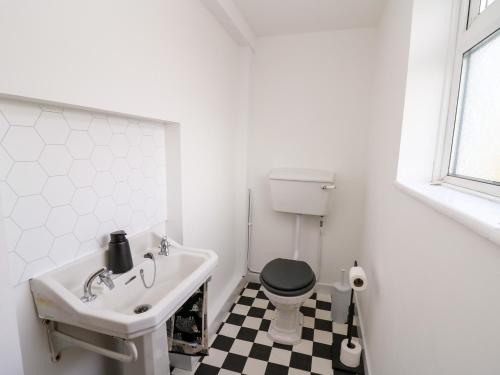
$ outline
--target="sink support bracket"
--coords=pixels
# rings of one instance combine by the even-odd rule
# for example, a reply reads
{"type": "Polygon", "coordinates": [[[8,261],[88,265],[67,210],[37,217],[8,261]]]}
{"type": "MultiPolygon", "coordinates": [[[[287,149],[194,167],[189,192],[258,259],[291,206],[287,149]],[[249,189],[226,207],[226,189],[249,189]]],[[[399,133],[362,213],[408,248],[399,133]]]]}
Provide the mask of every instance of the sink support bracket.
{"type": "Polygon", "coordinates": [[[43,320],[43,323],[46,329],[51,360],[53,362],[58,362],[61,357],[61,352],[68,347],[78,347],[82,349],[90,351],[121,362],[130,363],[136,361],[138,357],[138,352],[135,343],[129,340],[118,338],[114,338],[121,343],[126,352],[127,353],[123,353],[104,348],[88,342],[72,336],[57,330],[56,323],[50,320],[43,320]]]}

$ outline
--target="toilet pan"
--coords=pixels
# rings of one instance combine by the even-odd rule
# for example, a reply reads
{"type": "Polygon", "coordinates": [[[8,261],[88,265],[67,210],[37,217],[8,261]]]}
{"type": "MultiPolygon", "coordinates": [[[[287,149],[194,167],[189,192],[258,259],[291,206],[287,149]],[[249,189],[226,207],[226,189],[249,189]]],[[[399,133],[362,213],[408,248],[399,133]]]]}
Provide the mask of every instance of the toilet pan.
{"type": "Polygon", "coordinates": [[[301,337],[303,322],[303,315],[300,311],[300,308],[303,304],[313,293],[316,282],[316,278],[310,266],[306,263],[302,261],[278,258],[271,261],[264,267],[260,275],[260,280],[265,294],[276,309],[274,317],[269,328],[268,335],[274,342],[290,345],[296,344],[301,341],[301,337]]]}

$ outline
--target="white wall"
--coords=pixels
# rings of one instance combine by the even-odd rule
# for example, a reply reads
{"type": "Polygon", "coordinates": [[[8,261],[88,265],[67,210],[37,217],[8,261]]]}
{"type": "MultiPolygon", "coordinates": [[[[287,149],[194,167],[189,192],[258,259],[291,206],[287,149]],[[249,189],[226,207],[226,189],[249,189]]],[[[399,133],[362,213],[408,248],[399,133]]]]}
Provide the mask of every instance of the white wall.
{"type": "MultiPolygon", "coordinates": [[[[236,233],[236,192],[243,187],[236,180],[237,158],[241,159],[240,150],[234,147],[234,139],[239,139],[245,117],[239,115],[245,105],[239,87],[244,76],[247,58],[198,0],[111,1],[104,3],[98,1],[74,2],[48,1],[32,1],[3,2],[0,17],[0,42],[3,56],[10,56],[0,62],[0,92],[4,93],[181,122],[183,237],[185,245],[213,248],[220,255],[220,263],[211,283],[210,313],[212,317],[241,276],[243,257],[241,250],[242,242],[236,233]]],[[[75,351],[58,365],[50,365],[44,336],[35,315],[26,284],[18,287],[19,324],[22,328],[22,345],[27,351],[23,359],[26,374],[92,374],[105,373],[104,366],[95,356],[75,351]]]]}
{"type": "MultiPolygon", "coordinates": [[[[497,323],[500,310],[500,304],[497,298],[500,279],[500,255],[499,248],[461,225],[399,191],[395,186],[405,93],[412,14],[412,1],[391,0],[388,4],[381,22],[378,49],[377,68],[370,136],[369,163],[367,198],[366,225],[361,263],[365,268],[371,281],[369,289],[361,294],[361,310],[364,320],[365,334],[372,374],[395,375],[498,373],[500,369],[498,361],[498,346],[495,339],[500,333],[500,327],[497,323]]],[[[435,1],[415,0],[416,15],[435,1]]],[[[434,28],[427,23],[426,32],[433,38],[434,28]]]]}
{"type": "MultiPolygon", "coordinates": [[[[249,147],[248,166],[249,186],[254,192],[254,210],[250,268],[258,272],[270,260],[277,257],[291,257],[293,253],[294,216],[272,211],[269,195],[267,176],[272,167],[294,167],[333,170],[336,174],[337,190],[333,191],[330,212],[324,232],[321,281],[330,283],[338,279],[340,269],[349,266],[360,250],[363,218],[363,206],[365,183],[365,155],[367,120],[366,108],[370,99],[369,94],[371,85],[373,44],[375,32],[372,28],[263,38],[258,39],[255,58],[254,79],[248,140],[249,147]]],[[[307,217],[304,224],[305,237],[302,245],[306,252],[313,253],[318,245],[311,233],[318,230],[319,218],[307,217]]]]}

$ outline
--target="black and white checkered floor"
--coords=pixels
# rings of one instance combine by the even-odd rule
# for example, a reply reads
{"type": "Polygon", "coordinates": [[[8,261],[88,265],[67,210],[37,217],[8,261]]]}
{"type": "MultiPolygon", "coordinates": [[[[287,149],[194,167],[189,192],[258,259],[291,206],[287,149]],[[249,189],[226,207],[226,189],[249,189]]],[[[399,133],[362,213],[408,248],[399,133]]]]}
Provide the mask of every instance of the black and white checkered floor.
{"type": "MultiPolygon", "coordinates": [[[[340,342],[341,336],[346,335],[347,325],[332,323],[331,318],[331,297],[326,294],[314,294],[305,303],[301,310],[304,316],[304,325],[302,335],[302,340],[299,344],[292,346],[273,343],[266,335],[275,309],[265,296],[260,285],[255,283],[249,283],[243,290],[218,330],[217,335],[210,347],[209,356],[204,357],[195,370],[194,375],[233,375],[237,374],[256,375],[277,375],[288,374],[292,375],[311,374],[333,374],[331,358],[331,348],[332,342],[340,342]]],[[[193,373],[174,368],[173,375],[187,375],[193,373]]],[[[347,373],[335,370],[335,375],[347,375],[347,373]]],[[[357,336],[356,328],[353,335],[357,336]]]]}

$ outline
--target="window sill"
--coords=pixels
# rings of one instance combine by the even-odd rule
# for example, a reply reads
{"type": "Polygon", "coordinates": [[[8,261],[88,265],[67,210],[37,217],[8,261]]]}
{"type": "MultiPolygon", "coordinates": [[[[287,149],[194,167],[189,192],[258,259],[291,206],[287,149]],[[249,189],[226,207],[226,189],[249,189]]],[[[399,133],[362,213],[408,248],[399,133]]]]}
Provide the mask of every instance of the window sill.
{"type": "Polygon", "coordinates": [[[450,187],[439,185],[431,185],[427,183],[402,181],[396,181],[395,183],[398,188],[404,192],[428,205],[437,211],[459,222],[478,234],[500,245],[500,203],[484,198],[463,192],[450,187]]]}

